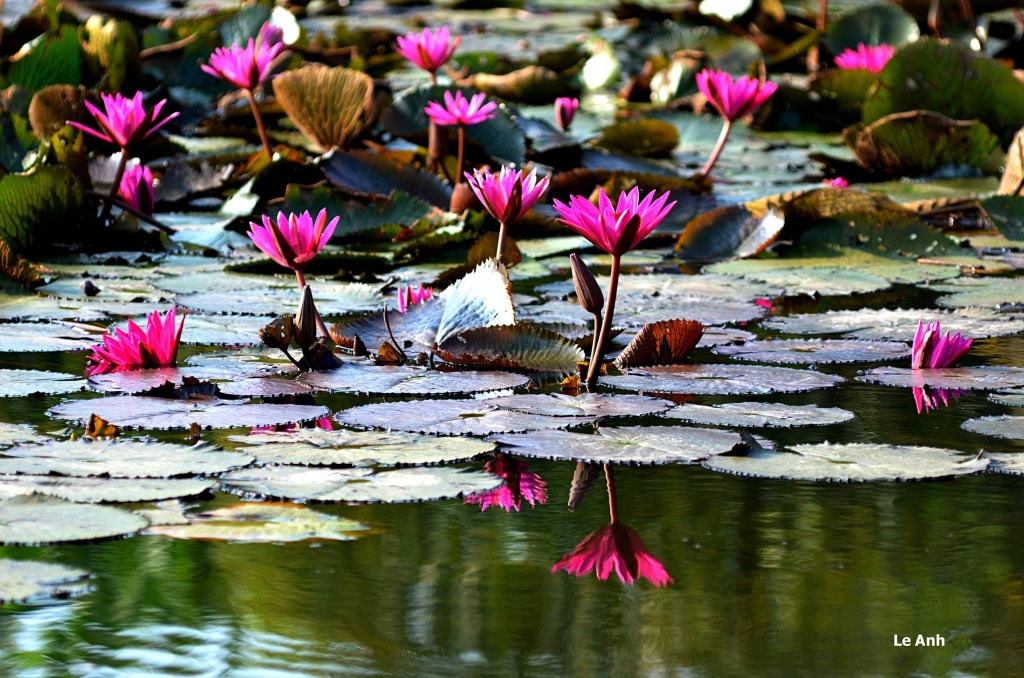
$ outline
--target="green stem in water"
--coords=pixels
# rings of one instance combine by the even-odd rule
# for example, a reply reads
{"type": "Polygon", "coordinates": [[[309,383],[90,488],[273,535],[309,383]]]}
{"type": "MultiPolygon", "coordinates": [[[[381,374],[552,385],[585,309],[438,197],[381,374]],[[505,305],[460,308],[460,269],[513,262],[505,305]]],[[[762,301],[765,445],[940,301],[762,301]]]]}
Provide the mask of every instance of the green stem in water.
{"type": "Polygon", "coordinates": [[[116,196],[117,196],[121,181],[126,168],[128,157],[127,149],[122,147],[120,160],[111,188],[100,216],[100,222],[105,225],[109,216],[116,196]]]}
{"type": "Polygon", "coordinates": [[[701,176],[707,176],[716,163],[724,148],[730,133],[733,122],[729,119],[725,119],[720,135],[711,154],[700,173],[701,176]]]}
{"type": "MultiPolygon", "coordinates": [[[[329,333],[320,315],[319,310],[314,307],[317,326],[320,335],[326,338],[330,337],[329,333]]],[[[295,273],[300,290],[303,290],[307,284],[305,280],[303,272],[301,270],[295,269],[295,273]]]]}
{"type": "Polygon", "coordinates": [[[596,385],[611,329],[617,292],[617,288],[620,270],[621,255],[613,255],[612,265],[610,273],[610,280],[603,319],[601,323],[600,332],[591,354],[586,381],[588,392],[596,390],[596,385]]]}
{"type": "Polygon", "coordinates": [[[265,126],[258,108],[253,92],[249,89],[244,89],[248,99],[263,146],[269,160],[273,160],[273,153],[265,126]]]}

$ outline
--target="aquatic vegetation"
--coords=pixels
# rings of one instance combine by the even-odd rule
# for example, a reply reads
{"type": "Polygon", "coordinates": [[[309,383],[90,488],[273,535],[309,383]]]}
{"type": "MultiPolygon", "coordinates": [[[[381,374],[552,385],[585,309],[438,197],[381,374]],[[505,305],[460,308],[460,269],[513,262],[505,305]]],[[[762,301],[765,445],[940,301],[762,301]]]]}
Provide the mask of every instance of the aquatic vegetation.
{"type": "Polygon", "coordinates": [[[574,97],[559,97],[555,99],[554,107],[555,119],[557,124],[563,132],[567,132],[579,108],[579,99],[574,97]]]}
{"type": "Polygon", "coordinates": [[[534,169],[527,174],[524,170],[516,171],[504,165],[496,175],[489,168],[475,169],[472,175],[465,173],[468,184],[489,213],[501,224],[495,258],[499,261],[503,261],[508,225],[524,216],[547,190],[549,183],[549,177],[538,179],[534,169]]]}
{"type": "Polygon", "coordinates": [[[715,146],[700,173],[705,176],[710,174],[727,142],[734,122],[750,115],[772,97],[778,87],[773,81],[762,81],[745,76],[734,79],[729,72],[705,69],[696,75],[696,82],[700,91],[723,118],[723,127],[715,146]]]}
{"type": "Polygon", "coordinates": [[[114,334],[104,336],[102,343],[93,346],[87,360],[86,376],[105,373],[121,368],[148,368],[175,365],[181,334],[185,320],[183,316],[175,328],[176,308],[173,307],[164,314],[154,311],[147,316],[145,331],[130,319],[127,324],[127,330],[115,328],[114,334]]]}

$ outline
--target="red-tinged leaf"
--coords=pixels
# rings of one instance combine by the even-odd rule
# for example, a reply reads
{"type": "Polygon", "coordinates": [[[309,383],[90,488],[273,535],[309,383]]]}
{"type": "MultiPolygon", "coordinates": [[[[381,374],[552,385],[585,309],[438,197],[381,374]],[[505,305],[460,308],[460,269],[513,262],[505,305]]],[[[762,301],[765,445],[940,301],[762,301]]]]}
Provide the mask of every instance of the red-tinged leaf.
{"type": "Polygon", "coordinates": [[[475,329],[466,332],[438,347],[435,352],[438,357],[451,364],[492,369],[526,370],[566,374],[575,371],[577,362],[583,358],[583,352],[576,344],[561,336],[538,327],[519,325],[509,325],[475,329]]]}
{"type": "Polygon", "coordinates": [[[673,319],[647,324],[636,334],[630,343],[615,360],[615,365],[620,368],[678,364],[683,363],[703,336],[704,326],[699,321],[683,319],[673,319]]]}

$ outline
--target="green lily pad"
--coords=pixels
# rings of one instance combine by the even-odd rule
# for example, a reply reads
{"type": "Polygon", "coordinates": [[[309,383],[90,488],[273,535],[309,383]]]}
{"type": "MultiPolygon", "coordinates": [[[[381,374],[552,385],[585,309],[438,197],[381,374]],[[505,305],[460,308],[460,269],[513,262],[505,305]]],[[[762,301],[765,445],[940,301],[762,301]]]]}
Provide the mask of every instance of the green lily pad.
{"type": "Polygon", "coordinates": [[[284,112],[306,137],[322,152],[335,148],[347,149],[373,121],[375,110],[373,79],[364,73],[343,67],[327,67],[317,63],[290,70],[275,77],[272,82],[277,100],[284,112]]]}
{"type": "Polygon", "coordinates": [[[984,456],[990,460],[989,470],[996,473],[1001,473],[1011,475],[1024,475],[1024,454],[1018,453],[992,453],[986,452],[984,456]]]}
{"type": "Polygon", "coordinates": [[[773,243],[785,225],[785,217],[781,210],[773,208],[763,211],[753,211],[746,203],[721,207],[702,213],[687,223],[675,246],[676,256],[681,259],[691,261],[713,261],[725,259],[751,257],[761,252],[773,243]]]}
{"type": "Polygon", "coordinates": [[[89,590],[89,584],[87,580],[90,575],[87,571],[61,564],[30,560],[14,560],[0,558],[0,604],[19,603],[42,597],[54,597],[63,598],[84,593],[89,590]]]}
{"type": "Polygon", "coordinates": [[[958,253],[959,246],[953,239],[916,218],[902,212],[873,210],[847,213],[821,220],[801,237],[801,242],[812,243],[823,243],[851,248],[862,248],[874,254],[908,258],[925,257],[934,258],[958,253]]]}
{"type": "Polygon", "coordinates": [[[438,346],[435,355],[446,363],[461,366],[523,370],[565,375],[575,371],[578,363],[585,356],[579,346],[566,338],[542,328],[518,324],[516,325],[486,327],[467,330],[438,346]]]}
{"type": "Polygon", "coordinates": [[[1017,307],[1024,307],[1024,278],[1001,278],[963,278],[954,280],[935,286],[935,290],[946,293],[936,299],[936,304],[948,308],[960,308],[972,306],[1000,310],[1007,310],[1017,307]]]}
{"type": "Polygon", "coordinates": [[[680,138],[678,129],[671,123],[655,118],[643,118],[618,122],[604,129],[600,138],[597,142],[599,146],[624,153],[646,157],[665,157],[678,146],[680,138]]]}
{"type": "Polygon", "coordinates": [[[100,339],[98,333],[91,333],[79,327],[57,323],[11,323],[0,326],[0,352],[8,353],[17,352],[33,353],[39,352],[87,350],[100,339]]]}
{"type": "MultiPolygon", "coordinates": [[[[212,314],[234,314],[274,316],[296,313],[301,295],[296,289],[274,288],[259,290],[241,290],[200,292],[178,296],[176,303],[184,308],[212,314]]],[[[338,315],[346,313],[379,309],[383,303],[379,286],[361,283],[349,283],[334,281],[316,281],[314,294],[316,304],[322,315],[338,315]]]]}
{"type": "Polygon", "coordinates": [[[35,494],[55,497],[81,503],[134,503],[193,497],[209,491],[217,484],[214,480],[188,479],[144,478],[118,479],[66,477],[35,475],[19,475],[15,476],[0,476],[0,497],[35,494]]]}
{"type": "Polygon", "coordinates": [[[84,197],[83,190],[79,182],[69,170],[62,166],[40,165],[25,173],[9,174],[0,179],[0,238],[13,249],[20,252],[32,248],[45,231],[45,241],[53,242],[66,234],[54,225],[78,223],[84,197]]]}
{"type": "Polygon", "coordinates": [[[0,500],[0,545],[38,545],[80,541],[87,541],[119,537],[137,533],[149,524],[146,519],[133,513],[112,507],[71,502],[55,498],[36,495],[26,495],[0,500]]]}
{"type": "Polygon", "coordinates": [[[304,373],[297,378],[297,382],[317,391],[340,392],[380,395],[400,395],[461,394],[492,391],[523,387],[530,381],[529,377],[508,372],[493,371],[477,372],[442,372],[426,368],[407,366],[379,366],[368,363],[348,362],[336,370],[304,373]]]}
{"type": "Polygon", "coordinates": [[[1012,240],[1024,240],[1024,196],[1014,195],[998,195],[979,202],[981,207],[1002,235],[1012,240]]]}
{"type": "Polygon", "coordinates": [[[847,338],[867,340],[911,342],[915,335],[919,322],[940,322],[944,330],[974,338],[1011,335],[1024,332],[1024,320],[1008,317],[993,310],[976,308],[961,308],[955,312],[930,309],[862,309],[794,315],[767,319],[760,324],[765,328],[786,334],[826,334],[841,333],[847,338]]]}
{"type": "Polygon", "coordinates": [[[327,514],[300,505],[264,502],[248,502],[189,515],[185,524],[151,526],[145,533],[181,539],[229,541],[247,543],[285,543],[312,540],[349,541],[360,538],[371,529],[366,525],[357,521],[327,514]]]}
{"type": "Polygon", "coordinates": [[[451,187],[438,176],[408,164],[400,163],[381,155],[355,151],[348,153],[335,153],[322,164],[325,175],[334,185],[354,194],[387,197],[398,191],[405,193],[436,207],[448,210],[451,200],[451,187]]]}
{"type": "Polygon", "coordinates": [[[986,435],[1016,440],[1024,440],[1024,417],[1005,415],[993,415],[967,420],[960,425],[965,430],[986,435]]]}
{"type": "Polygon", "coordinates": [[[841,377],[814,371],[777,367],[738,365],[677,365],[671,366],[630,369],[620,376],[606,376],[600,378],[599,383],[612,388],[643,393],[678,393],[720,395],[737,395],[797,392],[831,387],[845,380],[841,377]]]}
{"type": "Polygon", "coordinates": [[[877,78],[876,74],[867,69],[829,69],[811,76],[806,89],[814,95],[812,110],[808,112],[826,129],[838,130],[860,121],[864,102],[877,78]]]}
{"type": "Polygon", "coordinates": [[[830,23],[824,40],[833,54],[839,54],[846,49],[856,49],[858,44],[875,45],[887,44],[897,46],[916,41],[921,36],[916,20],[904,10],[891,4],[872,4],[851,10],[830,23]]]}
{"type": "Polygon", "coordinates": [[[74,375],[54,372],[34,370],[0,369],[0,398],[21,397],[35,395],[51,395],[72,393],[86,389],[86,381],[74,375]]]}
{"type": "Polygon", "coordinates": [[[737,403],[724,403],[712,406],[689,403],[677,406],[665,413],[666,417],[682,419],[695,424],[749,428],[767,427],[780,428],[832,425],[852,420],[855,415],[848,410],[837,408],[824,408],[813,405],[794,406],[776,403],[754,402],[741,402],[737,403]]]}
{"type": "Polygon", "coordinates": [[[58,441],[42,445],[18,445],[3,451],[4,457],[0,458],[0,474],[47,474],[84,477],[139,478],[167,478],[184,475],[215,474],[231,469],[249,465],[254,460],[250,456],[218,449],[207,445],[190,446],[141,440],[82,440],[58,441]]]}
{"type": "Polygon", "coordinates": [[[103,310],[74,301],[53,299],[32,294],[7,294],[0,292],[0,321],[58,321],[63,320],[79,322],[92,322],[108,320],[108,316],[103,310]]]}
{"type": "Polygon", "coordinates": [[[870,362],[901,359],[910,356],[910,348],[902,342],[886,342],[855,340],[792,340],[773,340],[748,342],[741,345],[731,345],[715,347],[713,351],[717,354],[750,361],[789,364],[816,364],[870,362]]]}
{"type": "Polygon", "coordinates": [[[989,394],[988,399],[995,403],[1011,407],[1024,407],[1024,388],[1013,388],[989,394]]]}
{"type": "Polygon", "coordinates": [[[936,389],[981,390],[1001,389],[1024,386],[1024,369],[1011,367],[983,366],[936,369],[917,369],[890,367],[880,367],[865,372],[856,378],[859,381],[902,387],[928,387],[936,389]]]}
{"type": "Polygon", "coordinates": [[[53,30],[43,34],[29,45],[29,49],[16,60],[11,60],[8,78],[10,83],[22,86],[34,91],[38,91],[49,85],[63,84],[76,86],[82,84],[82,55],[79,45],[79,37],[75,27],[69,24],[61,24],[53,30]]]}

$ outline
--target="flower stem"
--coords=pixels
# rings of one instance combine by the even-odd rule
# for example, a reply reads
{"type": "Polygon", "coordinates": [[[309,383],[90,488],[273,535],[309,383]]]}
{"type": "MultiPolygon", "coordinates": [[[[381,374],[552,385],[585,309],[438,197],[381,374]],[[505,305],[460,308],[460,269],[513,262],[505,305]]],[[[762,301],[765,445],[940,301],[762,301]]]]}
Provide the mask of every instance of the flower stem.
{"type": "Polygon", "coordinates": [[[606,478],[606,484],[609,506],[610,524],[614,524],[618,522],[617,507],[617,499],[613,468],[611,464],[604,464],[603,466],[606,478]]]}
{"type": "Polygon", "coordinates": [[[610,279],[603,320],[600,329],[600,334],[593,348],[589,363],[586,383],[588,391],[595,391],[605,350],[607,345],[612,323],[616,298],[621,259],[621,255],[613,255],[610,279]]]}
{"type": "MultiPolygon", "coordinates": [[[[314,305],[315,316],[318,330],[321,335],[326,338],[330,337],[329,333],[322,319],[318,309],[317,310],[314,305]]],[[[306,283],[303,272],[301,270],[295,269],[295,273],[300,290],[304,289],[307,283],[306,283]]]]}
{"type": "Polygon", "coordinates": [[[465,137],[465,125],[459,125],[458,132],[458,149],[455,185],[457,185],[461,182],[464,157],[465,137]]]}
{"type": "Polygon", "coordinates": [[[265,126],[260,113],[258,107],[255,97],[251,89],[244,89],[251,107],[255,121],[264,149],[267,154],[269,160],[273,160],[273,154],[272,150],[265,126]]]}
{"type": "Polygon", "coordinates": [[[500,264],[503,259],[505,248],[505,243],[507,235],[507,225],[505,221],[501,221],[499,231],[495,257],[500,264]]]}
{"type": "Polygon", "coordinates": [[[121,152],[121,156],[111,188],[100,216],[100,222],[105,225],[109,216],[116,196],[117,196],[121,181],[126,168],[128,157],[127,149],[122,147],[121,152]]]}
{"type": "Polygon", "coordinates": [[[717,161],[723,149],[731,131],[732,121],[726,118],[719,137],[711,154],[700,173],[701,176],[707,176],[717,161]]]}

